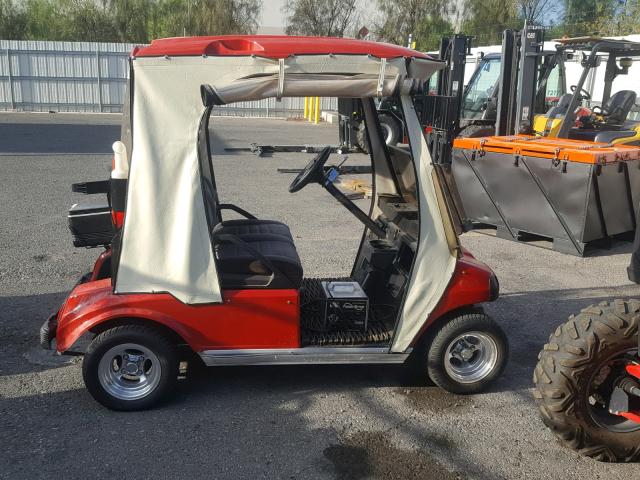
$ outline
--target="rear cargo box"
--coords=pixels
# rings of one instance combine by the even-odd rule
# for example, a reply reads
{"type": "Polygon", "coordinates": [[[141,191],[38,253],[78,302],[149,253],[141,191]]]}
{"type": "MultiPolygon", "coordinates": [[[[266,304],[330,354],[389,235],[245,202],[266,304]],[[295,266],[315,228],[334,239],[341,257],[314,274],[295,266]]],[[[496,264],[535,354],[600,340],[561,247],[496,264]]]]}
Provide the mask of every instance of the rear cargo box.
{"type": "Polygon", "coordinates": [[[517,135],[509,137],[465,138],[455,139],[452,159],[452,172],[462,203],[466,220],[476,224],[488,224],[496,227],[500,236],[518,241],[523,234],[534,234],[552,239],[555,250],[582,256],[588,243],[635,230],[635,210],[640,200],[640,148],[636,147],[517,135]]]}
{"type": "Polygon", "coordinates": [[[69,227],[73,237],[73,244],[77,247],[96,247],[110,244],[115,233],[111,217],[111,212],[108,202],[91,204],[87,203],[80,203],[73,205],[69,211],[68,217],[69,227]]]}

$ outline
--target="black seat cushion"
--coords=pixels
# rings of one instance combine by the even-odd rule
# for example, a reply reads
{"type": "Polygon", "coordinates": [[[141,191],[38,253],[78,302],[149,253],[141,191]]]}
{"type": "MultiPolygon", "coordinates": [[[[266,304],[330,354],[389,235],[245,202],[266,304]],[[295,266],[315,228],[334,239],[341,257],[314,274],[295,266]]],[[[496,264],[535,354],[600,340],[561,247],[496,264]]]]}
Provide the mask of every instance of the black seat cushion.
{"type": "Polygon", "coordinates": [[[215,248],[219,278],[223,289],[262,288],[282,289],[286,288],[299,289],[302,283],[303,271],[299,257],[293,242],[277,234],[262,233],[258,234],[246,233],[241,235],[221,234],[214,234],[215,248]]]}
{"type": "Polygon", "coordinates": [[[251,219],[235,219],[221,222],[213,228],[214,235],[219,234],[228,234],[237,235],[241,237],[248,234],[269,234],[280,235],[293,243],[293,238],[289,228],[286,224],[273,220],[251,219]]]}
{"type": "Polygon", "coordinates": [[[600,130],[591,128],[591,129],[572,127],[569,132],[568,138],[570,139],[591,142],[595,141],[595,137],[602,131],[600,130]]]}
{"type": "Polygon", "coordinates": [[[621,90],[612,95],[603,105],[602,107],[607,113],[605,120],[606,124],[622,125],[633,107],[637,96],[635,92],[630,90],[621,90]]]}

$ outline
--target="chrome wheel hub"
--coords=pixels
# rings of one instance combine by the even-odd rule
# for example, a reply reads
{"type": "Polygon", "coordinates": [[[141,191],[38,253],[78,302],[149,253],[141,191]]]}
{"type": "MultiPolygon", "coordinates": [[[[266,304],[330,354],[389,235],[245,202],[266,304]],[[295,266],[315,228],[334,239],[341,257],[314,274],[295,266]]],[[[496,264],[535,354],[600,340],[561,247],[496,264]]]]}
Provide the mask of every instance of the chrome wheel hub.
{"type": "Polygon", "coordinates": [[[156,355],[146,347],[138,344],[131,343],[118,345],[110,349],[102,356],[98,368],[98,377],[101,385],[107,393],[121,400],[137,400],[149,395],[160,384],[161,372],[161,365],[156,355]]]}
{"type": "Polygon", "coordinates": [[[496,367],[498,360],[498,348],[494,339],[485,333],[475,331],[462,334],[453,339],[449,344],[446,349],[445,359],[444,364],[445,370],[450,377],[461,383],[473,383],[481,380],[488,376],[496,367]]]}

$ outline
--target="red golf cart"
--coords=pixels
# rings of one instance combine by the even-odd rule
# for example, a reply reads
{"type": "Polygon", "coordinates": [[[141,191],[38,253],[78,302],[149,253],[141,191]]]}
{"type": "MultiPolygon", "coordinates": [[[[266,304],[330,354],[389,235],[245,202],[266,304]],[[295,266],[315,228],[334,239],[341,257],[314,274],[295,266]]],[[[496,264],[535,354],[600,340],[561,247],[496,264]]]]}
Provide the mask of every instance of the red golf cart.
{"type": "Polygon", "coordinates": [[[58,312],[45,322],[41,331],[42,345],[63,354],[82,354],[85,385],[97,401],[114,410],[147,409],[171,392],[185,353],[209,366],[234,365],[356,363],[405,363],[410,357],[436,384],[454,393],[480,392],[501,373],[508,355],[505,334],[478,306],[498,297],[498,282],[493,272],[460,247],[448,204],[413,106],[412,95],[443,64],[419,52],[386,44],[344,39],[267,36],[231,36],[164,39],[133,51],[122,141],[115,144],[114,167],[110,183],[88,183],[75,188],[86,191],[110,191],[110,205],[104,209],[73,208],[68,218],[78,246],[107,245],[90,274],[75,287],[58,312]],[[372,207],[366,214],[334,185],[341,167],[328,165],[333,148],[322,148],[292,182],[288,192],[298,195],[307,185],[318,184],[360,220],[365,227],[350,278],[319,278],[303,270],[289,226],[279,221],[259,219],[238,206],[220,201],[211,154],[209,117],[217,105],[262,99],[307,96],[359,98],[364,112],[372,171],[372,207]],[[374,102],[374,98],[394,97],[406,121],[409,144],[395,148],[386,146],[374,102]],[[244,218],[225,220],[224,211],[232,211],[244,218]]]}

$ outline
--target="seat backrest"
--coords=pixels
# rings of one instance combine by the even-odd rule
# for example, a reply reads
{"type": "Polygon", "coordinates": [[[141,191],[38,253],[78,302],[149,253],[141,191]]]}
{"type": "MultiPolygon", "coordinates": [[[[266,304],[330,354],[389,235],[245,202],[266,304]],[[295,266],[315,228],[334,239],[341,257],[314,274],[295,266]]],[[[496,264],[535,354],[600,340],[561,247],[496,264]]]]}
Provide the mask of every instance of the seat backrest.
{"type": "Polygon", "coordinates": [[[637,96],[635,92],[630,90],[621,90],[612,95],[602,106],[603,110],[608,113],[604,121],[608,124],[622,125],[633,107],[637,96]]]}
{"type": "Polygon", "coordinates": [[[559,115],[565,115],[567,111],[573,96],[571,93],[564,93],[559,99],[558,103],[554,106],[549,109],[546,116],[549,118],[554,118],[559,115]]]}

